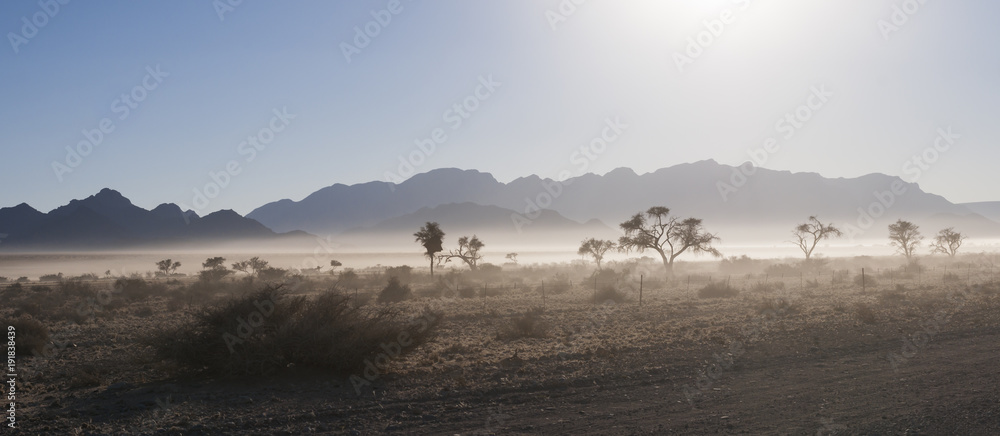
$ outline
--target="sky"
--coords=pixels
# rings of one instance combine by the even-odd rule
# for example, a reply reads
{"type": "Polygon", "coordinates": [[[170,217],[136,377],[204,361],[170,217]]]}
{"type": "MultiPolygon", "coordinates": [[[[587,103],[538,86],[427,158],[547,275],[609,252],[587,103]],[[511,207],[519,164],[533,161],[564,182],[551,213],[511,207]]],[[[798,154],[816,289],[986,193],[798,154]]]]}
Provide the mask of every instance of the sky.
{"type": "Polygon", "coordinates": [[[455,167],[489,172],[503,183],[530,174],[556,178],[629,167],[640,173],[707,158],[734,166],[750,160],[765,168],[849,178],[877,172],[900,176],[954,202],[999,200],[994,166],[1000,156],[1000,52],[997,2],[966,0],[942,2],[842,0],[800,2],[765,0],[617,1],[603,0],[405,1],[105,1],[41,0],[0,2],[0,27],[7,43],[0,48],[0,208],[25,202],[43,211],[112,187],[145,209],[172,202],[203,214],[227,208],[245,214],[265,203],[285,198],[298,200],[327,185],[401,180],[436,168],[455,167]]]}

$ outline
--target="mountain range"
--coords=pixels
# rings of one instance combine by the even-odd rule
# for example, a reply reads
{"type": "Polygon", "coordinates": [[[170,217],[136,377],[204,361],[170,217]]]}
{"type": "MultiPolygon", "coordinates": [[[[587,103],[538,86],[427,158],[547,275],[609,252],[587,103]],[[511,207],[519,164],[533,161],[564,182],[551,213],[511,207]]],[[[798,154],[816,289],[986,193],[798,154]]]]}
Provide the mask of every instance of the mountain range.
{"type": "Polygon", "coordinates": [[[106,249],[147,245],[164,245],[196,242],[209,243],[232,240],[269,240],[309,236],[303,232],[291,232],[281,236],[255,220],[246,218],[231,210],[221,210],[202,217],[191,211],[184,212],[175,204],[162,204],[151,210],[140,208],[116,191],[106,188],[96,194],[81,200],[74,200],[47,213],[41,212],[24,203],[9,208],[0,208],[0,234],[4,235],[1,248],[65,249],[106,249]]]}
{"type": "MultiPolygon", "coordinates": [[[[419,213],[426,220],[464,219],[469,227],[480,221],[482,230],[501,224],[511,235],[541,224],[530,217],[542,208],[577,225],[587,222],[612,229],[632,215],[656,205],[668,206],[677,216],[702,218],[708,230],[721,234],[724,241],[774,239],[785,240],[794,225],[813,215],[842,227],[854,238],[885,238],[887,225],[900,218],[916,222],[928,236],[941,228],[953,226],[972,237],[1000,237],[1000,207],[980,204],[962,205],[921,190],[917,184],[883,174],[871,174],[854,178],[827,178],[815,173],[795,173],[758,168],[752,171],[708,161],[677,165],[640,175],[625,167],[600,175],[590,173],[560,181],[530,175],[503,184],[489,174],[473,170],[439,169],[420,174],[398,184],[378,181],[352,185],[336,184],[319,190],[298,201],[286,199],[266,204],[246,215],[277,231],[302,230],[320,235],[359,234],[368,228],[373,235],[383,230],[387,219],[419,213]],[[471,205],[493,206],[493,220],[469,217],[471,205]],[[443,209],[439,206],[464,204],[443,209]]],[[[421,219],[408,219],[407,226],[413,230],[421,219]]]]}
{"type": "Polygon", "coordinates": [[[667,206],[675,216],[702,218],[706,229],[721,236],[724,243],[763,241],[782,245],[795,225],[814,215],[845,230],[852,239],[885,239],[887,225],[900,218],[915,222],[927,237],[948,226],[974,238],[1000,238],[1000,202],[956,204],[896,177],[876,173],[854,178],[825,178],[818,174],[733,167],[710,160],[669,167],[641,175],[623,167],[602,175],[589,173],[559,181],[532,175],[503,184],[487,173],[449,168],[420,173],[398,184],[378,181],[352,185],[336,184],[320,189],[298,201],[284,199],[262,205],[245,216],[226,209],[202,217],[172,204],[162,204],[151,210],[142,209],[111,188],[44,213],[24,204],[0,209],[0,248],[63,249],[130,247],[144,245],[215,244],[231,240],[314,244],[317,234],[345,249],[378,246],[396,246],[412,242],[414,232],[427,221],[439,221],[449,238],[475,234],[492,246],[541,244],[571,246],[586,237],[614,239],[620,234],[617,224],[652,206],[667,206]]]}

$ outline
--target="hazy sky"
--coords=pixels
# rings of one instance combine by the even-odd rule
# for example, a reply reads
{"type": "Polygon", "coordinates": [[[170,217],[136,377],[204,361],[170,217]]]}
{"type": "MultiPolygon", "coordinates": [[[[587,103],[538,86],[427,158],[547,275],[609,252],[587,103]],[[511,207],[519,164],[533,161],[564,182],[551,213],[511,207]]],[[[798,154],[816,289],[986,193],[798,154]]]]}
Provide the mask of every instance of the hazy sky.
{"type": "Polygon", "coordinates": [[[218,1],[88,2],[0,2],[0,26],[8,44],[0,48],[0,207],[26,202],[44,211],[110,186],[146,208],[170,201],[208,212],[226,208],[245,213],[271,200],[302,197],[326,185],[386,179],[387,172],[399,173],[400,156],[420,172],[442,167],[475,168],[507,181],[531,173],[554,178],[564,171],[604,173],[622,165],[642,172],[707,158],[735,166],[772,137],[777,148],[762,166],[848,178],[878,171],[914,180],[919,166],[911,158],[924,153],[937,160],[918,172],[921,187],[956,202],[1000,200],[995,187],[1000,131],[1000,26],[995,25],[1000,3],[989,1],[752,1],[587,1],[571,9],[571,0],[282,2],[218,1]],[[213,172],[221,185],[201,207],[194,205],[194,189],[204,192],[213,172]],[[947,151],[931,153],[939,127],[961,136],[938,144],[947,151]],[[414,141],[433,137],[436,128],[440,144],[427,154],[414,141]],[[590,151],[590,141],[603,135],[615,139],[590,151]],[[778,121],[795,112],[808,120],[778,121]],[[604,127],[617,119],[619,135],[604,127]],[[358,37],[355,26],[376,36],[358,37]],[[68,156],[67,147],[88,155],[68,156]]]}

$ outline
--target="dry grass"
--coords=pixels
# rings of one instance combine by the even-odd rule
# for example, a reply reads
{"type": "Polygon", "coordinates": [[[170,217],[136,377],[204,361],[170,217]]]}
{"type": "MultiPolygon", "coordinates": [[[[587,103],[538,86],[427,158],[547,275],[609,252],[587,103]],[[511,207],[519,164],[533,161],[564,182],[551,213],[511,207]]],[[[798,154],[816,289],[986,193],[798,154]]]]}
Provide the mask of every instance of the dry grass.
{"type": "Polygon", "coordinates": [[[14,327],[16,348],[17,355],[40,355],[49,340],[49,329],[41,322],[29,316],[21,316],[13,319],[6,319],[0,322],[3,326],[10,326],[14,327]]]}
{"type": "Polygon", "coordinates": [[[335,291],[325,292],[312,299],[301,296],[289,296],[278,286],[268,286],[256,292],[228,300],[214,306],[203,308],[193,321],[174,329],[162,331],[146,339],[156,350],[158,357],[175,361],[187,368],[204,370],[217,375],[250,376],[273,374],[292,365],[315,367],[338,373],[347,373],[362,368],[366,360],[386,351],[386,347],[404,355],[424,343],[434,334],[442,319],[441,313],[426,313],[414,323],[407,322],[399,312],[391,308],[366,309],[353,306],[349,297],[335,291]]]}
{"type": "Polygon", "coordinates": [[[526,338],[543,338],[548,337],[549,326],[542,318],[544,311],[541,307],[536,307],[526,311],[524,314],[516,316],[505,326],[501,328],[497,335],[497,339],[508,340],[512,340],[526,338]]]}

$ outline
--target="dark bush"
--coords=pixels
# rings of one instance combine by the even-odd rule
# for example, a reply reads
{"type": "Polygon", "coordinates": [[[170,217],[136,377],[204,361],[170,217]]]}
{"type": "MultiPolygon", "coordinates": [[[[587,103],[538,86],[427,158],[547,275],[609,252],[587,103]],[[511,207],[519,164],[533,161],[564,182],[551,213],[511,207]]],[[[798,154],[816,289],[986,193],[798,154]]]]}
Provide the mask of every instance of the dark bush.
{"type": "Polygon", "coordinates": [[[233,376],[250,376],[273,374],[294,364],[319,368],[341,373],[363,370],[365,365],[380,354],[390,353],[385,360],[410,352],[428,340],[441,322],[441,314],[426,312],[414,322],[406,322],[400,313],[390,308],[369,311],[351,305],[349,297],[333,290],[310,300],[302,296],[289,296],[278,286],[270,287],[202,310],[192,323],[148,337],[147,342],[154,347],[159,358],[174,360],[186,367],[205,370],[210,373],[233,376]]]}
{"type": "Polygon", "coordinates": [[[628,300],[628,296],[612,286],[604,286],[594,295],[595,303],[606,303],[610,301],[618,304],[623,303],[628,300]]]}
{"type": "Polygon", "coordinates": [[[48,274],[42,275],[39,279],[40,282],[51,282],[58,281],[62,280],[64,274],[60,273],[56,273],[58,274],[48,274]]]}
{"type": "Polygon", "coordinates": [[[389,277],[396,277],[403,284],[409,284],[411,281],[411,275],[413,268],[407,265],[404,265],[396,267],[390,267],[385,270],[385,275],[389,277]]]}
{"type": "Polygon", "coordinates": [[[544,310],[540,307],[536,307],[527,311],[522,315],[515,316],[507,325],[500,329],[497,335],[498,339],[510,340],[524,338],[543,338],[548,336],[549,325],[542,320],[544,310]]]}
{"type": "Polygon", "coordinates": [[[77,279],[68,279],[70,280],[65,280],[58,283],[57,288],[59,292],[66,296],[80,298],[91,298],[97,296],[97,291],[92,284],[77,279]]]}
{"type": "Polygon", "coordinates": [[[383,288],[378,297],[378,303],[390,303],[404,301],[413,298],[413,293],[408,285],[401,285],[399,279],[395,277],[390,277],[387,286],[383,288]]]}
{"type": "Polygon", "coordinates": [[[857,286],[874,287],[878,285],[879,281],[872,275],[865,274],[864,276],[860,274],[854,277],[854,284],[857,286]]]}
{"type": "Polygon", "coordinates": [[[49,330],[44,324],[32,317],[28,316],[21,316],[13,319],[6,319],[0,322],[4,327],[10,326],[14,327],[16,348],[16,352],[19,356],[26,355],[41,355],[42,351],[49,340],[49,330]]]}
{"type": "Polygon", "coordinates": [[[166,294],[167,286],[161,283],[150,283],[140,278],[118,278],[112,287],[120,293],[123,298],[133,301],[140,301],[145,300],[152,296],[161,296],[166,294]]]}
{"type": "Polygon", "coordinates": [[[735,297],[739,294],[739,290],[730,286],[724,282],[712,282],[699,290],[698,295],[699,298],[730,298],[735,297]]]}

